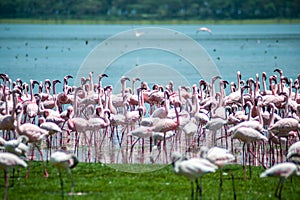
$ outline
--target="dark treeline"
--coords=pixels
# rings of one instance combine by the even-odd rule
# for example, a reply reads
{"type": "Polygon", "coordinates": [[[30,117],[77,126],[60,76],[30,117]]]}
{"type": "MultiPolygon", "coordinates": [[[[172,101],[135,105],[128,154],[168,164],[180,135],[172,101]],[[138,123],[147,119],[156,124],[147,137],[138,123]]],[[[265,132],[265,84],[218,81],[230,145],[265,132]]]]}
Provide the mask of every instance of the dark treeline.
{"type": "Polygon", "coordinates": [[[0,0],[0,18],[27,18],[50,19],[100,19],[109,20],[113,19],[124,20],[136,20],[140,19],[153,20],[168,20],[173,19],[190,20],[188,19],[200,20],[213,19],[211,20],[226,19],[266,19],[270,18],[287,19],[291,19],[300,18],[300,0],[212,0],[0,0]]]}

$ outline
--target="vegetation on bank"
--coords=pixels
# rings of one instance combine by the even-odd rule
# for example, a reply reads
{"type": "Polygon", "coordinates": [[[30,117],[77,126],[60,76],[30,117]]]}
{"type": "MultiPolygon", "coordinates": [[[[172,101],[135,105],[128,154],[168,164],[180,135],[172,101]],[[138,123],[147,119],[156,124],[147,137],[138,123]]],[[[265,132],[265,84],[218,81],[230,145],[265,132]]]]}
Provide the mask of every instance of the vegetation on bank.
{"type": "MultiPolygon", "coordinates": [[[[170,164],[160,170],[144,173],[128,173],[116,170],[100,163],[79,163],[72,171],[75,183],[74,193],[72,200],[81,199],[136,199],[143,200],[154,199],[158,200],[173,199],[190,199],[190,182],[184,177],[175,175],[170,164]]],[[[49,175],[48,179],[43,177],[43,168],[41,162],[34,162],[30,168],[30,172],[29,179],[25,179],[26,169],[21,169],[19,180],[15,179],[14,186],[9,188],[9,199],[61,199],[61,192],[58,171],[48,163],[47,168],[49,175]]],[[[252,167],[252,180],[243,181],[243,171],[241,165],[225,166],[225,171],[229,175],[224,175],[222,199],[233,199],[232,185],[230,173],[234,173],[237,198],[247,200],[254,199],[256,200],[275,199],[274,193],[278,180],[277,178],[267,178],[263,179],[259,178],[260,173],[265,170],[261,167],[252,167]]],[[[219,170],[216,173],[203,176],[203,199],[217,199],[219,188],[219,170]]],[[[300,193],[300,177],[293,177],[293,179],[287,179],[283,187],[282,199],[294,200],[299,199],[300,193]]],[[[68,195],[71,189],[71,178],[64,172],[63,174],[65,199],[70,199],[68,195]]],[[[4,179],[2,173],[0,193],[0,198],[4,196],[4,179]]],[[[12,182],[12,178],[10,178],[10,185],[12,182]]]]}
{"type": "Polygon", "coordinates": [[[125,22],[130,21],[141,22],[145,21],[149,22],[170,21],[195,21],[210,20],[214,21],[223,20],[249,20],[261,19],[265,20],[272,19],[286,20],[295,19],[300,19],[300,7],[299,0],[287,0],[283,1],[277,0],[242,0],[244,1],[230,0],[223,1],[217,0],[165,0],[161,1],[145,0],[91,0],[87,1],[83,0],[49,0],[45,1],[37,0],[0,0],[0,19],[32,19],[58,21],[79,20],[96,21],[98,20],[110,23],[116,21],[125,22]]]}
{"type": "Polygon", "coordinates": [[[300,24],[300,19],[263,19],[241,20],[137,20],[139,21],[133,20],[109,20],[95,19],[91,20],[77,19],[71,19],[61,20],[49,19],[45,20],[41,19],[26,19],[22,18],[12,19],[5,18],[7,19],[0,19],[0,24],[134,24],[138,25],[149,24],[300,24]]]}

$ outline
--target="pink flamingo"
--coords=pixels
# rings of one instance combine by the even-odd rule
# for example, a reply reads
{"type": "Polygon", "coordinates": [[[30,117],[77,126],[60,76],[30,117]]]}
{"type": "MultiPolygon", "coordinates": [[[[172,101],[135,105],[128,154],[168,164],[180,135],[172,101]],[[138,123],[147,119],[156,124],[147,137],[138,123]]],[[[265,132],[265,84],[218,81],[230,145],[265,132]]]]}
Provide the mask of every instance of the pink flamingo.
{"type": "Polygon", "coordinates": [[[247,152],[249,155],[249,161],[250,179],[252,178],[251,166],[250,157],[250,143],[262,140],[266,142],[268,141],[268,139],[258,131],[252,128],[244,127],[238,127],[233,133],[232,139],[238,139],[244,142],[243,147],[243,162],[244,176],[244,180],[246,180],[246,172],[245,161],[246,157],[245,152],[245,146],[247,143],[247,152]]]}
{"type": "MultiPolygon", "coordinates": [[[[32,123],[36,122],[35,121],[35,117],[37,116],[38,112],[38,106],[36,102],[36,100],[33,93],[34,85],[35,84],[39,85],[38,81],[32,80],[30,80],[30,95],[31,93],[30,99],[31,97],[30,101],[26,102],[27,101],[23,102],[23,103],[26,113],[25,111],[26,115],[30,118],[28,119],[33,119],[32,123]]],[[[25,116],[24,123],[26,119],[26,117],[25,116]]]]}
{"type": "Polygon", "coordinates": [[[0,116],[0,130],[6,131],[7,132],[6,137],[9,138],[10,136],[9,132],[12,130],[14,130],[15,126],[14,123],[16,119],[16,103],[17,99],[16,98],[16,94],[20,94],[21,96],[21,92],[17,89],[13,89],[11,93],[12,93],[13,101],[13,108],[11,114],[1,115],[0,116]]]}
{"type": "MultiPolygon", "coordinates": [[[[44,176],[47,177],[48,177],[48,173],[43,159],[43,155],[39,145],[44,137],[46,137],[50,134],[49,133],[48,131],[41,128],[34,124],[28,123],[21,124],[21,120],[23,113],[23,107],[18,104],[17,106],[17,110],[21,109],[21,111],[17,119],[17,125],[16,129],[19,135],[23,135],[27,136],[29,140],[28,142],[33,144],[32,155],[31,162],[33,159],[34,148],[35,146],[38,150],[41,156],[42,161],[44,169],[44,176]]],[[[28,179],[29,172],[29,167],[26,176],[28,179]]]]}

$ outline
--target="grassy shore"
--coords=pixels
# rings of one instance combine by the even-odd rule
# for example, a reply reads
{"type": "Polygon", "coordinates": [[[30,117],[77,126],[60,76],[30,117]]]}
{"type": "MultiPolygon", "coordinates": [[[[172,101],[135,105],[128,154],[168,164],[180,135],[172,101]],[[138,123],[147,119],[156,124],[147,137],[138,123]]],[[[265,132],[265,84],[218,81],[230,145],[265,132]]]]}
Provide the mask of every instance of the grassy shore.
{"type": "MultiPolygon", "coordinates": [[[[190,199],[190,183],[186,178],[175,175],[170,164],[159,170],[147,173],[128,173],[116,170],[100,163],[80,163],[72,171],[74,177],[75,185],[74,192],[72,196],[72,200],[81,199],[123,199],[121,200],[132,199],[146,200],[153,199],[157,200],[174,199],[190,199]]],[[[48,179],[43,177],[43,170],[41,162],[34,162],[30,169],[29,179],[24,179],[27,169],[21,169],[19,180],[15,179],[14,186],[9,188],[9,199],[62,199],[59,177],[56,169],[52,168],[50,164],[46,164],[49,175],[48,179]]],[[[250,200],[256,200],[275,199],[274,192],[278,179],[276,178],[269,178],[261,179],[259,175],[264,169],[260,167],[252,167],[252,173],[253,177],[252,180],[243,181],[243,173],[242,166],[238,165],[232,165],[225,168],[228,175],[224,175],[222,199],[233,199],[232,185],[230,173],[234,173],[237,199],[250,200]]],[[[217,199],[219,188],[219,172],[203,176],[203,199],[217,199]]],[[[284,185],[282,195],[283,199],[295,200],[300,198],[300,177],[294,177],[292,180],[288,179],[284,185]]],[[[63,175],[64,185],[64,199],[70,199],[71,181],[70,177],[64,171],[63,175]]],[[[0,198],[4,197],[4,181],[2,172],[2,177],[0,177],[0,198]]],[[[12,183],[12,177],[9,182],[12,183]]]]}
{"type": "Polygon", "coordinates": [[[58,19],[0,19],[0,23],[3,24],[7,23],[10,24],[300,24],[300,19],[265,19],[245,20],[113,20],[91,19],[83,19],[85,20],[77,19],[64,19],[66,20],[58,19]]]}

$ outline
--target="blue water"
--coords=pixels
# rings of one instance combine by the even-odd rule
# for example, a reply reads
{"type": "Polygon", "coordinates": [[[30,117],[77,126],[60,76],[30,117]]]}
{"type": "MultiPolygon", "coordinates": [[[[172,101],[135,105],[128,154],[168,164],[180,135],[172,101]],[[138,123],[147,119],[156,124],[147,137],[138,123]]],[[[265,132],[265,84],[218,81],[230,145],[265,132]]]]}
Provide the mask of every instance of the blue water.
{"type": "MultiPolygon", "coordinates": [[[[31,78],[43,82],[47,77],[51,80],[56,79],[62,80],[65,75],[70,74],[75,78],[80,67],[91,51],[108,38],[134,28],[142,28],[150,26],[114,25],[22,25],[0,24],[0,72],[8,74],[12,80],[20,78],[28,82],[31,78]]],[[[212,29],[212,35],[205,32],[195,33],[199,25],[163,25],[154,27],[166,28],[177,31],[186,35],[197,42],[206,50],[218,69],[222,78],[230,82],[236,80],[236,72],[241,71],[243,78],[255,77],[255,74],[264,71],[270,76],[275,68],[281,68],[286,76],[295,79],[300,72],[300,24],[287,24],[285,25],[204,25],[212,29]]],[[[183,76],[186,82],[177,84],[193,84],[198,82],[202,77],[197,74],[187,61],[177,55],[157,49],[141,49],[141,50],[125,54],[112,61],[105,72],[109,74],[109,79],[103,80],[105,84],[115,84],[121,76],[127,74],[136,67],[141,66],[155,69],[156,73],[148,71],[144,72],[156,82],[156,78],[165,84],[172,77],[176,80],[176,74],[183,76]],[[168,75],[168,69],[174,72],[168,75]]],[[[128,43],[124,38],[124,49],[128,43]]],[[[143,67],[137,69],[142,73],[143,67]]],[[[99,60],[103,58],[99,54],[99,60]]],[[[95,69],[99,66],[91,66],[95,69]]],[[[70,84],[75,83],[71,80],[70,84]]]]}

